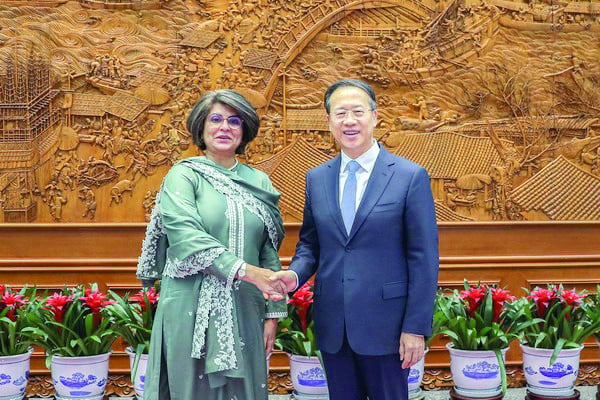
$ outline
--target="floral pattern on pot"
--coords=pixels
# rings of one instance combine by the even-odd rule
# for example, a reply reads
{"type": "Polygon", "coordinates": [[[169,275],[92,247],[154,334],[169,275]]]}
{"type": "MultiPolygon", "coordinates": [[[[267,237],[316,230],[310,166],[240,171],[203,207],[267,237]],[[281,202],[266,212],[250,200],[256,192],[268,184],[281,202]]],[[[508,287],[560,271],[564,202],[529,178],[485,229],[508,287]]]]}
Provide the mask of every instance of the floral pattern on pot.
{"type": "Polygon", "coordinates": [[[327,385],[323,369],[320,367],[316,367],[302,372],[298,375],[298,379],[299,383],[303,385],[308,386],[322,387],[327,385]]]}
{"type": "Polygon", "coordinates": [[[66,398],[71,399],[80,397],[91,398],[102,398],[108,377],[108,364],[110,353],[96,355],[98,356],[74,357],[62,357],[56,356],[52,357],[51,368],[51,373],[57,394],[57,398],[66,398]]]}
{"type": "Polygon", "coordinates": [[[325,395],[328,393],[327,384],[324,372],[318,357],[310,357],[294,355],[290,355],[290,373],[293,386],[297,393],[304,395],[325,395]]]}
{"type": "Polygon", "coordinates": [[[549,362],[554,349],[540,349],[534,348],[521,344],[521,348],[523,356],[523,364],[528,390],[537,395],[549,397],[567,397],[574,394],[574,386],[578,371],[579,365],[579,358],[582,347],[574,349],[564,349],[559,353],[556,361],[551,366],[549,362]]]}
{"type": "Polygon", "coordinates": [[[485,379],[490,379],[497,378],[500,372],[500,368],[498,364],[492,364],[485,361],[480,362],[465,366],[462,371],[464,376],[474,379],[478,380],[485,379]]]}
{"type": "Polygon", "coordinates": [[[33,349],[30,348],[28,352],[23,354],[11,356],[4,356],[0,357],[0,399],[16,399],[23,398],[27,386],[27,382],[30,374],[30,359],[33,349]]]}
{"type": "MultiPolygon", "coordinates": [[[[502,393],[500,364],[494,351],[490,350],[463,350],[455,349],[451,342],[447,347],[450,353],[451,359],[451,371],[455,386],[455,390],[458,395],[469,398],[489,398],[497,396],[502,393]]],[[[507,349],[500,350],[504,359],[507,349]]]]}

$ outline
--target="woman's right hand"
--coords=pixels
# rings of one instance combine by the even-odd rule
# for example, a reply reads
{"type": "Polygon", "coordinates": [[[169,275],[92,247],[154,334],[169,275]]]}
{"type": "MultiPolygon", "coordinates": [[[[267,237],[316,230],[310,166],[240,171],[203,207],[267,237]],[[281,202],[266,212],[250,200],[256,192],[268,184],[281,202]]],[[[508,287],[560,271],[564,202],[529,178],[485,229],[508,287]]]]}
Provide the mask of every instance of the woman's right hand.
{"type": "Polygon", "coordinates": [[[251,283],[255,286],[262,292],[265,299],[269,299],[276,301],[284,299],[287,294],[286,286],[281,282],[277,280],[272,282],[270,279],[274,273],[272,270],[247,264],[246,267],[246,275],[241,279],[247,282],[251,283]]]}

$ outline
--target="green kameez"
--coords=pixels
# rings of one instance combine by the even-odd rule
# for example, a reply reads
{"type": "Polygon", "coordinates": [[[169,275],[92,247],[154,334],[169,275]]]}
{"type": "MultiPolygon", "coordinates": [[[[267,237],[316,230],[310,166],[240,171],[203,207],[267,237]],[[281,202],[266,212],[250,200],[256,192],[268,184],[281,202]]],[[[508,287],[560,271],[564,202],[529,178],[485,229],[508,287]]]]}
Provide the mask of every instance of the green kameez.
{"type": "Polygon", "coordinates": [[[230,215],[237,210],[232,198],[225,195],[202,175],[188,166],[195,161],[207,165],[239,182],[255,187],[276,199],[278,195],[265,174],[244,164],[239,164],[231,170],[224,169],[201,156],[175,166],[168,173],[159,196],[160,214],[168,240],[167,263],[161,286],[161,296],[153,327],[149,360],[145,381],[144,400],[267,400],[267,369],[263,338],[264,319],[286,316],[286,301],[275,302],[265,301],[260,291],[251,284],[233,279],[243,262],[277,271],[281,269],[279,257],[263,220],[253,212],[238,206],[236,219],[230,215]],[[202,305],[201,292],[203,284],[216,277],[232,293],[233,305],[229,319],[225,305],[213,297],[210,312],[202,305]],[[201,356],[192,358],[193,344],[197,339],[199,315],[203,310],[213,321],[206,330],[201,356]],[[176,265],[179,275],[167,274],[170,265],[176,265]],[[223,369],[232,359],[236,368],[223,369]],[[214,309],[222,312],[215,316],[214,309]],[[226,332],[234,332],[231,338],[226,332]],[[232,348],[230,352],[222,350],[232,348]]]}

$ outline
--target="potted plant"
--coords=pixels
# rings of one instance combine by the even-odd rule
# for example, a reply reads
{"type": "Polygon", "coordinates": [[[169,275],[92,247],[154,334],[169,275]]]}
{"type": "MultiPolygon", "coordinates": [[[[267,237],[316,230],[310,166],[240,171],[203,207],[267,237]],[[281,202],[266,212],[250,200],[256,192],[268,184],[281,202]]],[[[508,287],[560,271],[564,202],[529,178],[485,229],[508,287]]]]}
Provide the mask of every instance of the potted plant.
{"type": "Polygon", "coordinates": [[[8,286],[0,285],[0,399],[23,399],[30,372],[30,360],[32,352],[31,339],[22,333],[27,324],[26,314],[32,306],[28,299],[35,298],[35,288],[29,288],[25,287],[15,294],[8,286]]]}
{"type": "Polygon", "coordinates": [[[293,386],[295,390],[295,396],[299,398],[307,397],[314,398],[328,398],[327,382],[313,331],[314,327],[312,304],[314,300],[313,283],[308,281],[288,300],[288,317],[279,321],[275,347],[287,353],[290,358],[290,372],[293,386]]]}
{"type": "Polygon", "coordinates": [[[438,291],[435,302],[435,310],[432,323],[432,335],[426,338],[424,355],[417,363],[410,367],[408,378],[409,399],[416,399],[421,398],[422,391],[421,386],[423,378],[424,372],[425,356],[428,352],[430,343],[440,334],[444,323],[444,317],[443,312],[439,309],[438,302],[442,292],[438,291]]]}
{"type": "Polygon", "coordinates": [[[125,341],[129,346],[126,350],[129,356],[131,372],[131,380],[138,399],[143,399],[147,361],[150,347],[150,341],[153,322],[158,302],[159,296],[157,290],[153,287],[142,289],[134,296],[124,298],[109,290],[110,295],[114,302],[114,304],[109,305],[107,309],[109,314],[114,318],[115,324],[113,328],[125,341]]]}
{"type": "Polygon", "coordinates": [[[460,396],[467,398],[493,398],[503,395],[507,389],[504,357],[510,343],[516,338],[516,321],[509,315],[512,311],[509,305],[516,299],[507,290],[484,284],[471,285],[465,280],[463,291],[454,290],[449,296],[441,295],[437,299],[438,317],[442,319],[441,333],[449,336],[450,342],[447,346],[451,357],[451,371],[455,385],[454,390],[460,396]]]}
{"type": "Polygon", "coordinates": [[[106,307],[113,302],[108,300],[106,295],[100,292],[95,283],[86,288],[83,284],[73,288],[67,288],[37,301],[38,306],[27,315],[30,325],[23,330],[31,339],[33,343],[45,349],[47,355],[46,364],[50,369],[53,381],[57,394],[57,398],[69,398],[102,399],[108,376],[108,363],[113,342],[117,339],[117,334],[112,328],[114,321],[107,312],[106,307]]]}
{"type": "MultiPolygon", "coordinates": [[[[600,285],[597,285],[596,289],[596,293],[586,296],[586,303],[587,303],[584,307],[584,309],[588,315],[588,316],[592,321],[596,320],[600,318],[600,285]]],[[[600,329],[594,332],[596,342],[600,347],[600,329]]]]}
{"type": "MultiPolygon", "coordinates": [[[[600,318],[600,285],[597,285],[596,289],[596,293],[593,294],[586,297],[587,302],[589,302],[589,306],[585,308],[590,318],[590,319],[594,320],[600,318]]],[[[598,346],[600,346],[600,329],[594,333],[595,339],[598,346]]],[[[597,400],[600,400],[600,384],[599,382],[596,397],[597,400]]]]}
{"type": "Polygon", "coordinates": [[[542,396],[555,397],[569,397],[574,395],[574,385],[579,367],[579,358],[583,341],[600,330],[600,319],[597,313],[592,312],[593,303],[583,302],[585,294],[574,289],[570,290],[565,290],[562,285],[549,285],[545,288],[535,287],[526,298],[520,299],[518,303],[521,321],[536,321],[526,325],[520,334],[521,346],[523,357],[523,366],[528,389],[531,393],[542,396]]]}

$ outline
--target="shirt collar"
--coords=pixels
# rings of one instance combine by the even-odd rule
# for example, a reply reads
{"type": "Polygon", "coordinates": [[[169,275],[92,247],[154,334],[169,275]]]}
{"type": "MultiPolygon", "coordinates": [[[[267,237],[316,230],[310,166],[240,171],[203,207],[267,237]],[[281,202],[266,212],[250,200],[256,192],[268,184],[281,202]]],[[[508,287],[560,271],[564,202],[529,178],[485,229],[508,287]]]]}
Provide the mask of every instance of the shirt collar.
{"type": "MultiPolygon", "coordinates": [[[[372,141],[372,146],[365,152],[354,160],[361,166],[361,168],[370,173],[374,167],[377,158],[380,151],[379,145],[374,138],[372,141]]],[[[345,172],[346,166],[352,159],[341,150],[341,159],[340,172],[345,172]]]]}

